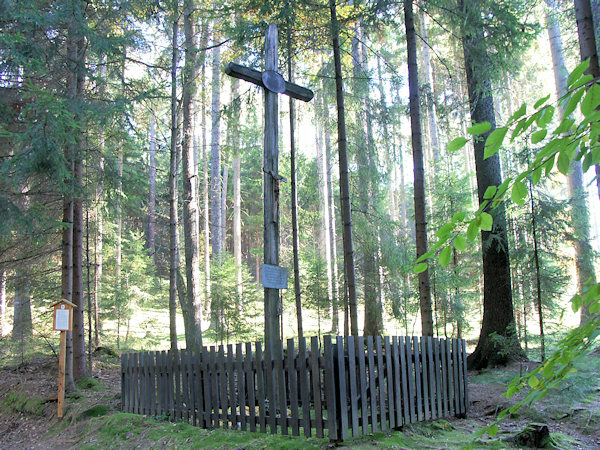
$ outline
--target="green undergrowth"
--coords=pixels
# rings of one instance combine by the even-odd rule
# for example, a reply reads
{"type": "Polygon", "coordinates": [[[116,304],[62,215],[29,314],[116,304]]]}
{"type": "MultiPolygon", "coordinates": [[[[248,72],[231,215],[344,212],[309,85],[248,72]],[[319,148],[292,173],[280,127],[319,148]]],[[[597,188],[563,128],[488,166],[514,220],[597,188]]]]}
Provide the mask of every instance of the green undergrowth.
{"type": "Polygon", "coordinates": [[[139,415],[124,413],[115,413],[107,416],[92,418],[85,424],[84,434],[78,444],[79,448],[95,449],[96,448],[111,449],[130,448],[134,446],[138,448],[178,448],[261,449],[265,448],[282,449],[321,449],[328,445],[328,440],[324,439],[284,436],[221,429],[209,430],[198,428],[183,422],[175,423],[167,422],[139,415]]]}
{"type": "Polygon", "coordinates": [[[42,398],[34,396],[28,396],[19,392],[14,392],[8,394],[3,400],[3,409],[17,413],[22,413],[37,416],[41,416],[44,411],[44,407],[46,400],[42,398]]]}

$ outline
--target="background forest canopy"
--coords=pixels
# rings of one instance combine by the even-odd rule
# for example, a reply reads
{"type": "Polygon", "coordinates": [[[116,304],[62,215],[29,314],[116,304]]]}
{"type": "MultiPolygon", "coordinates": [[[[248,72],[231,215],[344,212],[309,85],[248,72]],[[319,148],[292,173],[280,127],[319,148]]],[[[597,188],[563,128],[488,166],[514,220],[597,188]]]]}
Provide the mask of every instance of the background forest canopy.
{"type": "Polygon", "coordinates": [[[386,334],[462,337],[474,351],[468,363],[475,368],[523,357],[544,358],[545,348],[579,322],[568,300],[596,276],[599,222],[599,199],[592,162],[569,157],[525,177],[518,178],[553,137],[524,131],[533,123],[558,125],[587,114],[560,100],[574,84],[566,75],[583,59],[573,4],[558,0],[364,1],[332,2],[295,0],[206,2],[198,0],[164,1],[0,0],[0,359],[42,351],[46,339],[55,339],[48,305],[62,297],[78,305],[69,346],[73,354],[72,376],[77,380],[88,372],[86,353],[99,346],[148,349],[263,339],[265,320],[260,268],[263,262],[263,91],[253,84],[225,76],[223,69],[230,61],[263,70],[265,29],[270,22],[279,28],[279,72],[286,78],[315,92],[310,104],[279,97],[280,265],[290,269],[289,289],[281,291],[281,330],[273,329],[273,335],[386,334]],[[521,116],[521,104],[533,105],[543,93],[551,94],[544,109],[531,122],[492,152],[484,144],[521,116]],[[435,260],[415,266],[415,260],[452,231],[458,233],[435,260]],[[515,180],[511,203],[487,206],[505,180],[515,180]]]}

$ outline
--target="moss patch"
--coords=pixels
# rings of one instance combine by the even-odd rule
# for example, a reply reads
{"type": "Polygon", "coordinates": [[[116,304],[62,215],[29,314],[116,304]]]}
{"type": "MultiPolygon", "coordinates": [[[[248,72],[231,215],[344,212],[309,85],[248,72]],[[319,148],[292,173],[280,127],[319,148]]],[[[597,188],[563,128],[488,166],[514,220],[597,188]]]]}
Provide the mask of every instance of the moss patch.
{"type": "Polygon", "coordinates": [[[22,413],[39,416],[43,415],[43,408],[46,401],[45,399],[38,397],[28,397],[21,393],[18,392],[14,393],[9,393],[3,402],[5,406],[9,411],[13,411],[18,413],[22,413]]]}
{"type": "Polygon", "coordinates": [[[99,381],[93,378],[88,376],[80,379],[76,382],[76,385],[78,389],[90,390],[95,390],[93,391],[100,389],[102,386],[99,381]]]}

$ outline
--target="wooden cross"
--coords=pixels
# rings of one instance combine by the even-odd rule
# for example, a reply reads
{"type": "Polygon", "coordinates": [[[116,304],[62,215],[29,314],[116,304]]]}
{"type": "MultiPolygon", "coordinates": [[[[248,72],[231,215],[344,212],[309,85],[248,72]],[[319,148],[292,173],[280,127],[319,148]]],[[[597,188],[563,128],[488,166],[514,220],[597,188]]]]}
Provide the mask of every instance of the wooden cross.
{"type": "MultiPolygon", "coordinates": [[[[277,266],[279,262],[279,181],[284,178],[279,175],[278,170],[278,94],[283,93],[293,98],[308,102],[315,96],[311,90],[286,81],[277,71],[278,67],[278,60],[277,49],[278,37],[276,25],[270,24],[266,30],[265,39],[265,71],[262,72],[233,63],[229,63],[224,70],[227,75],[248,81],[264,88],[265,98],[264,108],[265,112],[264,133],[264,263],[277,266]]],[[[279,289],[265,287],[264,291],[265,301],[265,343],[270,343],[272,339],[280,339],[280,320],[281,310],[279,300],[279,289]]]]}

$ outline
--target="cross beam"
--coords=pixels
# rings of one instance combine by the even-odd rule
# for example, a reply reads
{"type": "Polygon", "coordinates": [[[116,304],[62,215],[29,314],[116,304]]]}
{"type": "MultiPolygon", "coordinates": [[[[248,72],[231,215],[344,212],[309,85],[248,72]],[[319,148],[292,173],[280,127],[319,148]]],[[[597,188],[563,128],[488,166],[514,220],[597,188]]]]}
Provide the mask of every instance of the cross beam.
{"type": "MultiPolygon", "coordinates": [[[[280,75],[272,71],[267,71],[263,72],[234,63],[229,63],[225,69],[225,73],[230,76],[247,81],[269,90],[273,91],[273,89],[266,86],[263,78],[273,78],[280,75]],[[274,77],[273,73],[277,74],[274,77]]],[[[284,80],[284,88],[282,92],[274,92],[281,93],[302,101],[309,102],[315,96],[312,90],[284,80]]]]}
{"type": "MultiPolygon", "coordinates": [[[[264,88],[265,97],[264,108],[265,117],[264,124],[264,159],[263,166],[264,176],[263,180],[264,198],[264,264],[279,266],[279,183],[282,178],[278,173],[278,94],[283,93],[293,98],[308,102],[315,96],[311,90],[286,81],[277,71],[278,66],[277,47],[277,27],[271,23],[267,28],[265,36],[265,71],[262,72],[233,63],[227,65],[225,73],[230,76],[248,81],[264,88]]],[[[282,310],[279,297],[279,289],[264,287],[265,326],[265,344],[280,338],[280,321],[282,310]]]]}

